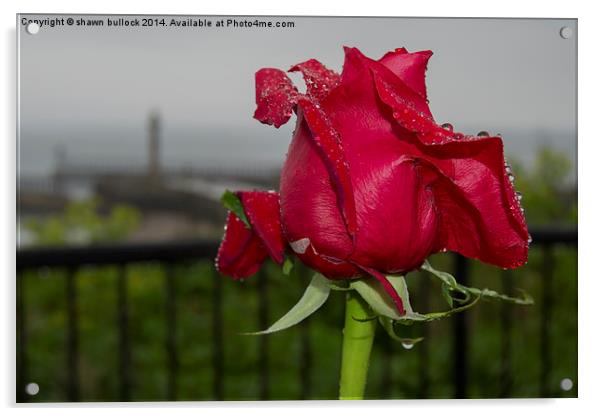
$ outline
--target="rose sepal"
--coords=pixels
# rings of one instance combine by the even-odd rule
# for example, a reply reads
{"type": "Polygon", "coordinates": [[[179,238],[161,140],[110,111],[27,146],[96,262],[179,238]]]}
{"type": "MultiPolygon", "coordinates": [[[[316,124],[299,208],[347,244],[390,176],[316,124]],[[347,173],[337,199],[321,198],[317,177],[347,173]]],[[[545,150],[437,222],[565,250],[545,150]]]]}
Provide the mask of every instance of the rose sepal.
{"type": "Polygon", "coordinates": [[[445,297],[445,292],[449,293],[458,292],[464,295],[468,295],[468,299],[461,299],[450,297],[460,303],[465,303],[472,297],[481,297],[484,299],[492,299],[499,300],[521,305],[534,305],[534,299],[525,291],[519,288],[515,289],[521,293],[522,297],[515,297],[502,294],[487,288],[480,289],[459,284],[451,274],[436,269],[426,260],[421,267],[421,269],[426,271],[437,278],[442,282],[444,296],[449,304],[449,298],[445,297]]]}
{"type": "Polygon", "coordinates": [[[409,338],[401,337],[395,332],[394,326],[396,321],[382,316],[378,318],[381,325],[390,337],[394,340],[399,342],[407,349],[411,349],[415,344],[424,340],[424,337],[413,338],[409,338]]]}
{"type": "Polygon", "coordinates": [[[245,213],[242,203],[239,197],[230,190],[225,190],[221,197],[221,201],[223,206],[227,209],[235,214],[240,220],[244,222],[245,225],[249,230],[251,227],[249,220],[245,213]]]}
{"type": "Polygon", "coordinates": [[[326,301],[329,296],[331,288],[330,281],[319,273],[315,273],[309,285],[300,299],[286,314],[271,326],[265,330],[248,333],[244,333],[244,335],[264,335],[280,331],[291,327],[299,323],[319,309],[326,301]]]}

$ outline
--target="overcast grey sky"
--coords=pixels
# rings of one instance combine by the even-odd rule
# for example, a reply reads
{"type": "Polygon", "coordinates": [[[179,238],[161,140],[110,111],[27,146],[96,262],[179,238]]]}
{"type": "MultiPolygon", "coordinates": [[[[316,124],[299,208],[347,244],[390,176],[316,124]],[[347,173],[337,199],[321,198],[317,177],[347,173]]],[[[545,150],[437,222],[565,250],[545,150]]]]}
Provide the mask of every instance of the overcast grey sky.
{"type": "MultiPolygon", "coordinates": [[[[427,74],[427,87],[432,110],[438,122],[451,122],[457,130],[475,134],[479,129],[503,134],[509,154],[531,153],[537,144],[548,141],[565,151],[574,160],[576,116],[576,20],[383,18],[260,18],[264,21],[294,21],[295,28],[176,28],[42,27],[38,34],[30,35],[19,25],[20,63],[21,171],[37,173],[46,172],[51,164],[51,150],[58,142],[67,145],[69,157],[128,161],[144,159],[146,120],[151,109],[159,110],[163,120],[164,160],[170,164],[258,162],[276,164],[284,157],[294,124],[290,123],[276,130],[251,119],[255,107],[254,72],[261,67],[289,68],[293,64],[314,57],[339,72],[343,62],[343,45],[356,46],[368,56],[376,58],[397,47],[405,47],[412,51],[429,49],[434,52],[427,74]],[[573,37],[564,40],[558,33],[565,25],[573,29],[573,37]]],[[[25,15],[38,20],[46,16],[25,15]]],[[[207,17],[215,23],[220,17],[207,17]]]]}

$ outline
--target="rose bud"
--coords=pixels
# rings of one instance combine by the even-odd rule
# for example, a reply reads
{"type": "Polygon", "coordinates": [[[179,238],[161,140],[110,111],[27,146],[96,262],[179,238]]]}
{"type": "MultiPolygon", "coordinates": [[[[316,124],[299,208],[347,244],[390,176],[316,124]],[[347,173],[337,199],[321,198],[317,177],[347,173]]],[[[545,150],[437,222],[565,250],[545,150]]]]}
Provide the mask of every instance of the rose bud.
{"type": "Polygon", "coordinates": [[[331,279],[353,279],[366,276],[378,279],[403,313],[402,301],[383,275],[404,274],[419,267],[430,254],[448,250],[504,268],[514,268],[526,263],[529,237],[523,212],[506,169],[502,140],[499,136],[468,136],[454,132],[450,125],[438,126],[429,110],[425,82],[425,71],[432,51],[409,53],[404,48],[387,53],[379,60],[368,59],[357,48],[345,48],[345,62],[340,76],[313,59],[294,66],[289,71],[300,71],[308,87],[305,93],[298,92],[284,71],[268,68],[259,70],[256,75],[256,119],[279,128],[296,112],[297,124],[281,174],[280,193],[242,192],[238,194],[250,224],[247,228],[231,213],[216,265],[221,272],[236,278],[243,278],[255,273],[268,256],[281,264],[286,248],[307,265],[331,279]]]}

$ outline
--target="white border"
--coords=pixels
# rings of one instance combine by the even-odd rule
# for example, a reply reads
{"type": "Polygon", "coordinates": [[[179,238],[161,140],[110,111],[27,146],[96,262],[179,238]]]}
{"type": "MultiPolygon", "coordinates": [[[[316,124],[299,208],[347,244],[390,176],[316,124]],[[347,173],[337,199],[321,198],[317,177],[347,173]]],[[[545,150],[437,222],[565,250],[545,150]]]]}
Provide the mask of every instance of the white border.
{"type": "MultiPolygon", "coordinates": [[[[88,1],[63,0],[9,1],[1,1],[2,12],[1,16],[4,38],[2,44],[2,78],[6,95],[0,103],[2,122],[6,136],[1,142],[3,203],[1,204],[2,246],[0,264],[7,266],[2,278],[2,340],[0,344],[3,374],[0,383],[0,403],[10,407],[14,401],[14,328],[15,172],[15,104],[16,96],[15,75],[15,16],[17,12],[66,13],[206,14],[230,14],[386,16],[529,17],[578,18],[579,64],[579,141],[578,156],[579,204],[579,399],[548,400],[406,401],[336,403],[332,402],[282,402],[278,403],[244,402],[219,404],[195,403],[174,404],[156,403],[129,405],[86,405],[84,411],[99,414],[109,412],[124,413],[134,407],[144,407],[144,413],[164,415],[165,407],[194,413],[222,413],[226,411],[244,412],[248,416],[285,413],[293,415],[324,410],[363,415],[373,407],[382,412],[433,414],[447,414],[451,413],[501,415],[517,411],[544,412],[548,415],[568,413],[589,414],[601,407],[597,402],[601,370],[599,355],[601,350],[599,317],[602,276],[597,273],[596,256],[602,247],[600,224],[598,220],[600,187],[597,181],[602,175],[594,170],[600,163],[596,157],[601,154],[600,117],[600,18],[593,5],[568,1],[533,2],[506,0],[494,3],[483,1],[397,1],[327,2],[323,0],[286,1],[282,0],[213,2],[166,0],[126,1],[120,0],[88,1]]],[[[25,412],[42,411],[48,414],[80,413],[83,409],[76,405],[68,405],[66,410],[58,406],[28,407],[25,412]]]]}

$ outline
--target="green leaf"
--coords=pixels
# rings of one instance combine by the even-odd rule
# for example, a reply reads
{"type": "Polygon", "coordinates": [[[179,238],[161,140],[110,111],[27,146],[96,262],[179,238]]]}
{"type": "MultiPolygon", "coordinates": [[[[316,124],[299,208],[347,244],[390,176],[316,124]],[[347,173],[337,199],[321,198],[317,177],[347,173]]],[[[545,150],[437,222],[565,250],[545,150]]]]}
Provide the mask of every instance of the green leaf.
{"type": "Polygon", "coordinates": [[[225,208],[226,208],[235,214],[238,218],[244,222],[247,228],[251,228],[250,223],[246,215],[241,201],[235,194],[228,190],[226,190],[221,197],[221,201],[225,208]]]}
{"type": "Polygon", "coordinates": [[[316,273],[298,303],[294,306],[281,318],[266,330],[252,333],[247,333],[244,335],[262,335],[272,333],[286,329],[297,324],[309,316],[321,307],[328,298],[330,291],[330,285],[328,280],[320,274],[316,273]]]}
{"type": "MultiPolygon", "coordinates": [[[[368,278],[355,280],[350,284],[351,288],[355,289],[360,295],[371,307],[377,314],[383,316],[396,320],[401,319],[402,315],[398,311],[392,299],[386,292],[380,283],[375,279],[368,278]]],[[[406,284],[403,276],[385,276],[393,286],[402,299],[407,314],[412,312],[406,284]]]]}
{"type": "Polygon", "coordinates": [[[423,340],[423,337],[415,338],[404,338],[400,337],[395,333],[394,328],[394,321],[385,317],[380,317],[379,321],[389,336],[393,339],[401,343],[405,348],[409,349],[413,347],[413,345],[423,340]]]}
{"type": "Polygon", "coordinates": [[[294,262],[289,258],[291,257],[286,257],[282,267],[283,274],[288,276],[293,268],[294,264],[294,262]]]}

